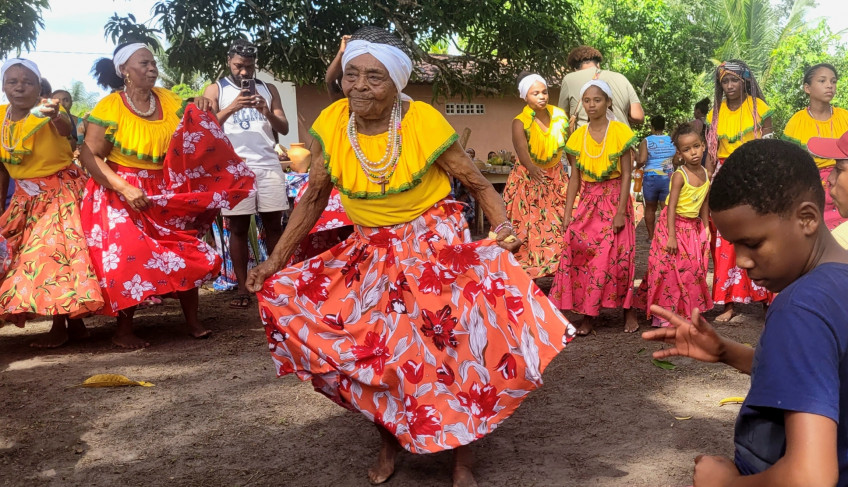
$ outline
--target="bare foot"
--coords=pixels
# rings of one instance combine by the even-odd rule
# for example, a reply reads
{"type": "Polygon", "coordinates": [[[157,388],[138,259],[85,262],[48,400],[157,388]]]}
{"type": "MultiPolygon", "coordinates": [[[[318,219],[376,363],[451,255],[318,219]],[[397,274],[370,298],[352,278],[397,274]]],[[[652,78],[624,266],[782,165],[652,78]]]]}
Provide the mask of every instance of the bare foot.
{"type": "Polygon", "coordinates": [[[462,447],[458,447],[454,453],[453,480],[453,487],[477,487],[477,483],[473,476],[472,468],[473,462],[473,455],[468,445],[462,447]]]}
{"type": "Polygon", "coordinates": [[[67,318],[67,330],[70,337],[74,339],[86,339],[90,337],[90,334],[84,323],[82,319],[73,319],[67,318]]]}
{"type": "Polygon", "coordinates": [[[576,328],[576,336],[586,336],[592,333],[594,326],[594,322],[593,318],[585,315],[576,328]]]}
{"type": "Polygon", "coordinates": [[[733,303],[726,303],[725,306],[724,312],[717,316],[714,321],[723,323],[731,320],[735,314],[733,303]]]}
{"type": "Polygon", "coordinates": [[[381,484],[385,482],[390,478],[394,471],[397,453],[401,448],[394,436],[383,428],[378,426],[382,440],[382,445],[377,460],[373,466],[369,468],[368,473],[369,480],[373,484],[381,484]]]}
{"type": "Polygon", "coordinates": [[[625,322],[624,333],[634,333],[639,329],[639,325],[637,317],[637,313],[635,308],[632,308],[625,310],[625,322]]]}
{"type": "Polygon", "coordinates": [[[127,349],[136,349],[145,348],[150,346],[149,342],[147,342],[130,331],[129,333],[116,333],[112,338],[112,342],[119,347],[127,349]]]}
{"type": "Polygon", "coordinates": [[[193,323],[187,323],[189,333],[193,338],[198,339],[205,339],[210,337],[212,332],[203,327],[200,323],[197,322],[193,323]]]}
{"type": "Polygon", "coordinates": [[[40,336],[30,343],[30,346],[36,348],[43,348],[47,349],[60,347],[68,342],[69,338],[68,331],[65,327],[63,321],[61,326],[54,325],[49,332],[40,336]]]}

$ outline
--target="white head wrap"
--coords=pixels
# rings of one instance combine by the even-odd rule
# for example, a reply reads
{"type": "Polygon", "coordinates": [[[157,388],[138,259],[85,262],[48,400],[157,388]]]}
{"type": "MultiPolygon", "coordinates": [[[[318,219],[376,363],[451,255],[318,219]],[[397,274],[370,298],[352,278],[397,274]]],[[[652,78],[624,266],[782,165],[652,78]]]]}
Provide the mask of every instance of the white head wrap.
{"type": "Polygon", "coordinates": [[[547,88],[547,84],[544,78],[537,74],[531,74],[521,79],[518,85],[519,94],[521,99],[526,99],[527,94],[531,86],[536,82],[541,82],[547,88]]]}
{"type": "MultiPolygon", "coordinates": [[[[593,86],[597,87],[600,89],[612,100],[613,97],[611,88],[608,83],[602,80],[598,79],[593,79],[588,82],[582,87],[579,96],[582,101],[583,96],[588,89],[593,86]]],[[[612,120],[616,120],[615,116],[611,109],[608,109],[606,115],[607,119],[612,120]]]]}
{"type": "Polygon", "coordinates": [[[5,74],[10,67],[16,65],[21,65],[25,67],[31,71],[37,76],[39,83],[41,82],[41,75],[39,70],[36,64],[32,61],[27,59],[21,58],[10,58],[3,63],[2,68],[0,68],[0,83],[5,78],[5,74]]]}
{"type": "Polygon", "coordinates": [[[123,75],[120,69],[121,66],[125,64],[134,53],[141,49],[148,49],[146,45],[141,43],[134,43],[123,47],[114,54],[113,58],[113,62],[116,72],[119,77],[123,78],[123,75]]]}
{"type": "Polygon", "coordinates": [[[389,75],[399,93],[404,89],[407,84],[412,72],[413,66],[412,60],[399,48],[385,44],[375,43],[360,39],[356,39],[348,42],[342,57],[342,69],[344,70],[349,62],[356,57],[365,54],[371,54],[388,69],[389,75]]]}

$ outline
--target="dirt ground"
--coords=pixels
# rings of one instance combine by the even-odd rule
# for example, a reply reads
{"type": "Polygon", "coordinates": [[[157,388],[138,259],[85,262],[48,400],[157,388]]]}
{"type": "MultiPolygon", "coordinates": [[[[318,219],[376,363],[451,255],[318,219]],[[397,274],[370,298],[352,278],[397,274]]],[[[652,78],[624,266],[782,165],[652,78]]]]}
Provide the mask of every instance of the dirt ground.
{"type": "MultiPolygon", "coordinates": [[[[30,486],[367,486],[366,469],[380,444],[375,428],[360,415],[346,412],[292,376],[276,380],[256,307],[244,313],[228,309],[229,293],[204,293],[201,298],[201,318],[215,333],[209,340],[190,340],[181,328],[181,314],[176,300],[137,313],[138,332],[153,344],[141,351],[121,351],[110,344],[113,323],[104,318],[88,319],[92,339],[45,352],[27,346],[35,334],[47,331],[47,322],[33,323],[23,329],[7,326],[0,330],[0,485],[30,486]],[[97,373],[115,373],[155,383],[155,388],[71,388],[97,373]]],[[[676,370],[663,370],[651,364],[650,352],[660,347],[624,333],[621,313],[606,313],[596,335],[576,340],[550,364],[544,375],[545,386],[530,395],[514,415],[495,432],[472,445],[477,457],[475,472],[480,486],[689,486],[694,456],[700,453],[731,455],[733,426],[739,405],[718,406],[721,397],[745,395],[750,379],[724,366],[699,364],[687,359],[673,359],[676,370]]],[[[428,455],[403,454],[388,486],[450,486],[450,452],[428,455]]],[[[745,343],[756,343],[765,317],[760,306],[741,306],[741,315],[719,328],[722,333],[745,343]]],[[[644,271],[644,225],[639,226],[639,277],[644,271]]]]}

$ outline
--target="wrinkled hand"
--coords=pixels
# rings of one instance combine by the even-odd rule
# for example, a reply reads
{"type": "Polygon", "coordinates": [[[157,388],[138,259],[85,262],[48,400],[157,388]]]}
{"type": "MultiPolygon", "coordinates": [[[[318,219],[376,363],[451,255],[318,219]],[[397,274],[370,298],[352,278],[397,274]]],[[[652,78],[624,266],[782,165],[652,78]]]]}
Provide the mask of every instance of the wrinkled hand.
{"type": "Polygon", "coordinates": [[[199,96],[194,98],[193,104],[199,109],[204,111],[208,111],[212,110],[213,106],[213,101],[203,96],[199,96]]]}
{"type": "Polygon", "coordinates": [[[249,291],[255,293],[259,292],[263,289],[265,281],[272,275],[281,269],[282,267],[272,256],[271,258],[251,269],[248,273],[246,281],[246,286],[249,291]]]}
{"type": "Polygon", "coordinates": [[[701,317],[698,309],[693,309],[691,318],[688,320],[666,309],[656,305],[651,305],[651,313],[670,322],[671,326],[642,333],[642,339],[670,344],[671,348],[659,350],[653,353],[654,358],[661,359],[673,356],[679,356],[690,357],[700,361],[714,363],[720,361],[726,349],[723,340],[706,320],[701,317]]]}
{"type": "Polygon", "coordinates": [[[678,250],[678,244],[676,238],[677,237],[669,236],[668,240],[666,244],[665,249],[668,254],[673,255],[677,254],[678,250]]]}
{"type": "Polygon", "coordinates": [[[612,224],[614,233],[619,233],[624,227],[626,221],[623,212],[617,212],[614,217],[612,224]]]}
{"type": "Polygon", "coordinates": [[[141,211],[147,208],[151,204],[144,191],[134,186],[127,184],[126,188],[120,191],[121,195],[132,209],[136,211],[141,211]]]}
{"type": "Polygon", "coordinates": [[[508,228],[504,228],[499,231],[495,240],[500,247],[512,253],[517,252],[524,243],[514,234],[512,230],[508,228]],[[508,238],[513,236],[513,239],[508,238]]]}
{"type": "Polygon", "coordinates": [[[735,465],[728,457],[700,455],[695,458],[694,476],[693,481],[694,487],[721,487],[729,485],[736,478],[741,475],[735,465]]]}
{"type": "Polygon", "coordinates": [[[58,99],[52,98],[44,99],[39,108],[42,114],[51,119],[51,120],[55,120],[60,114],[59,103],[58,99]]]}

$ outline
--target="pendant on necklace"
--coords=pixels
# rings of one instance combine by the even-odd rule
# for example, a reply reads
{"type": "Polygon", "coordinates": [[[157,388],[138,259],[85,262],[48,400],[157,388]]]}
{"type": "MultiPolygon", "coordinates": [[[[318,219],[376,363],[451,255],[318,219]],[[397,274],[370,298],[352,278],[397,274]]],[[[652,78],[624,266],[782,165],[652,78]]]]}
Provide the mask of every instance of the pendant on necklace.
{"type": "Polygon", "coordinates": [[[386,193],[386,189],[387,181],[384,175],[380,179],[380,183],[379,183],[381,187],[382,195],[385,195],[386,193]]]}

